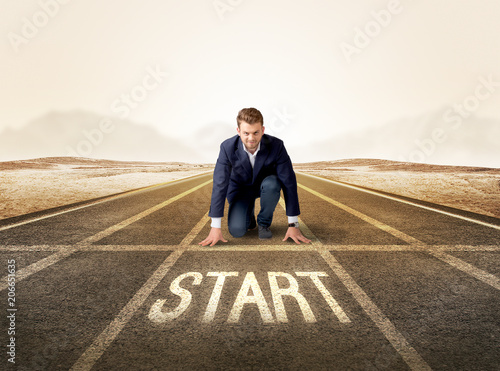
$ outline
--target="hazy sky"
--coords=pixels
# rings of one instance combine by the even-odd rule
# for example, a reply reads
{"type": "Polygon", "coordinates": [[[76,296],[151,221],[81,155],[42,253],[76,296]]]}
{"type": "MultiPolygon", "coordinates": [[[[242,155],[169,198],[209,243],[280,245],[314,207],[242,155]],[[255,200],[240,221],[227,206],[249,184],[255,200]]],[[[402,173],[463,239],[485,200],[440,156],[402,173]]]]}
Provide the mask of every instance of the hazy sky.
{"type": "MultiPolygon", "coordinates": [[[[496,0],[403,0],[399,1],[319,0],[306,1],[282,0],[146,0],[39,0],[1,0],[0,22],[2,38],[0,44],[2,67],[0,71],[0,131],[7,127],[16,128],[52,110],[83,109],[107,116],[125,117],[140,123],[155,125],[166,135],[184,140],[202,129],[209,135],[214,125],[224,123],[233,125],[237,110],[254,105],[262,111],[269,128],[273,122],[278,135],[292,145],[311,143],[343,132],[375,126],[399,119],[424,115],[431,111],[443,110],[475,94],[481,78],[500,83],[500,2],[496,0]]],[[[500,86],[495,86],[489,95],[484,87],[475,112],[479,116],[500,119],[500,86]]]]}

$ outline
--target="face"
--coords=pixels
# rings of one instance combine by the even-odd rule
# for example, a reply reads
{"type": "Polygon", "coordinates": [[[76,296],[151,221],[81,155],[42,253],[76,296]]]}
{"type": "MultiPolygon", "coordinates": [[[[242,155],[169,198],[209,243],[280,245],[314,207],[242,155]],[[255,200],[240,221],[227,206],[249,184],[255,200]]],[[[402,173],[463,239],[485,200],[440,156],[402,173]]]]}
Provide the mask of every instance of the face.
{"type": "Polygon", "coordinates": [[[242,121],[239,128],[236,129],[239,135],[247,150],[252,153],[256,151],[264,133],[264,129],[265,129],[263,125],[259,123],[253,124],[249,124],[246,122],[242,121]]]}

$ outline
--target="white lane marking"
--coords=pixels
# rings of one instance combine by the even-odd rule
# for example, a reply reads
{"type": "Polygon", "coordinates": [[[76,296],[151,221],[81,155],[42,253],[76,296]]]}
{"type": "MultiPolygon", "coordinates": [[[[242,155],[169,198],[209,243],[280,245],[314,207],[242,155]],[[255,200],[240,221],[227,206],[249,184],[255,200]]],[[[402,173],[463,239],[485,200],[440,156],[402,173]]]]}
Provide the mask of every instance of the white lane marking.
{"type": "Polygon", "coordinates": [[[208,303],[207,308],[203,317],[202,322],[207,323],[213,321],[215,317],[217,308],[225,281],[226,277],[233,276],[238,276],[238,272],[208,272],[207,275],[209,277],[218,277],[208,303]]]}
{"type": "Polygon", "coordinates": [[[500,290],[500,279],[492,274],[478,268],[458,258],[444,252],[435,250],[429,250],[428,252],[433,256],[448,264],[489,285],[498,290],[500,290]]]}
{"type": "Polygon", "coordinates": [[[494,245],[481,245],[475,246],[469,245],[429,245],[425,246],[407,245],[323,245],[323,248],[332,251],[377,251],[388,252],[393,251],[412,252],[410,251],[419,252],[426,252],[434,250],[439,251],[451,251],[449,252],[458,251],[483,252],[493,252],[500,251],[500,246],[494,245]]]}
{"type": "Polygon", "coordinates": [[[71,370],[90,370],[95,363],[114,340],[140,307],[141,307],[151,293],[162,280],[184,251],[184,249],[180,249],[172,252],[156,270],[153,274],[125,306],[115,318],[84,352],[72,367],[71,370]]]}
{"type": "Polygon", "coordinates": [[[218,251],[263,251],[261,252],[272,251],[315,251],[314,247],[310,245],[298,245],[289,243],[284,245],[220,245],[216,245],[213,247],[205,246],[207,247],[197,246],[190,247],[190,251],[204,251],[208,252],[213,251],[213,252],[218,251]]]}
{"type": "MultiPolygon", "coordinates": [[[[299,223],[301,231],[304,235],[306,237],[310,239],[312,243],[308,244],[303,244],[299,245],[295,244],[295,248],[299,248],[303,246],[306,247],[310,246],[310,249],[315,251],[317,246],[321,246],[322,244],[305,223],[304,224],[302,220],[299,216],[299,223]]],[[[286,205],[284,200],[281,196],[279,203],[286,212],[286,205]]]]}
{"type": "Polygon", "coordinates": [[[377,227],[414,246],[422,248],[420,249],[429,253],[442,261],[449,264],[467,274],[472,276],[497,289],[499,288],[497,279],[495,276],[457,258],[443,252],[433,252],[431,247],[415,238],[408,235],[396,229],[367,216],[324,195],[305,186],[299,184],[300,187],[322,199],[340,208],[345,210],[367,222],[377,227]]]}
{"type": "Polygon", "coordinates": [[[185,177],[170,181],[137,189],[135,190],[127,191],[118,195],[112,195],[102,199],[85,205],[73,207],[68,209],[57,212],[51,213],[43,216],[37,217],[24,221],[15,223],[0,227],[0,231],[6,230],[45,219],[57,216],[63,214],[93,206],[113,200],[128,196],[135,193],[141,192],[155,188],[164,186],[168,184],[177,182],[191,178],[201,177],[202,176],[210,174],[208,172],[197,175],[185,177]]]}
{"type": "Polygon", "coordinates": [[[432,370],[425,361],[411,345],[407,341],[404,337],[378,307],[348,273],[333,256],[328,250],[320,250],[319,252],[323,258],[363,309],[400,355],[409,367],[413,370],[432,370]]]}
{"type": "Polygon", "coordinates": [[[302,312],[306,323],[313,323],[317,321],[307,301],[303,295],[298,292],[299,287],[297,280],[290,274],[282,272],[268,272],[268,276],[273,300],[274,304],[276,317],[278,322],[286,323],[288,320],[282,297],[285,296],[291,296],[296,300],[302,312]],[[276,277],[282,277],[287,279],[289,283],[287,288],[280,288],[276,277]]]}
{"type": "Polygon", "coordinates": [[[372,320],[402,358],[411,369],[416,371],[427,370],[431,370],[430,367],[420,355],[407,341],[404,337],[363,290],[333,256],[322,244],[305,224],[299,218],[299,222],[304,231],[306,231],[310,239],[314,238],[315,244],[319,253],[358,303],[372,320]]]}
{"type": "Polygon", "coordinates": [[[234,303],[227,321],[229,323],[237,323],[239,320],[245,304],[256,304],[264,324],[265,323],[273,323],[275,322],[271,312],[253,272],[247,272],[245,278],[234,303]],[[250,288],[252,291],[252,295],[248,295],[250,288]]]}
{"type": "Polygon", "coordinates": [[[190,245],[191,243],[194,239],[199,233],[210,219],[208,216],[208,211],[201,219],[185,237],[182,241],[181,240],[180,246],[190,245]]]}
{"type": "Polygon", "coordinates": [[[411,245],[423,245],[423,243],[417,239],[406,234],[388,225],[366,215],[358,211],[316,191],[310,188],[300,184],[298,186],[303,189],[309,192],[327,202],[349,213],[374,226],[392,235],[401,240],[406,242],[411,245]]]}
{"type": "MultiPolygon", "coordinates": [[[[151,293],[164,278],[168,272],[185,250],[190,247],[186,246],[184,248],[180,248],[172,252],[158,268],[148,280],[120,312],[118,315],[94,341],[90,347],[81,355],[71,369],[75,371],[86,370],[90,370],[96,362],[102,355],[130,320],[134,314],[144,303],[151,293]]],[[[198,228],[200,223],[206,217],[204,216],[182,241],[188,246],[195,237],[194,230],[198,228]]]]}
{"type": "Polygon", "coordinates": [[[176,201],[186,196],[211,183],[213,180],[209,180],[184,192],[150,208],[125,220],[106,229],[77,243],[76,246],[87,245],[91,244],[100,240],[114,233],[139,220],[151,214],[176,201]]]}
{"type": "Polygon", "coordinates": [[[423,205],[391,196],[375,191],[364,189],[360,187],[354,185],[350,185],[342,183],[329,179],[327,179],[317,176],[300,172],[299,174],[313,178],[318,179],[335,184],[341,186],[353,189],[367,193],[372,194],[392,200],[421,208],[427,210],[439,213],[456,218],[481,225],[491,228],[495,229],[500,230],[500,226],[471,218],[448,212],[435,208],[423,205]]]}
{"type": "Polygon", "coordinates": [[[192,300],[192,295],[190,291],[180,287],[180,282],[187,277],[194,277],[192,285],[200,285],[203,278],[202,274],[198,272],[190,272],[182,274],[172,281],[170,287],[170,291],[181,298],[181,301],[177,307],[171,312],[163,312],[162,309],[167,299],[158,299],[152,306],[148,315],[148,317],[152,322],[159,323],[163,323],[167,321],[171,321],[180,316],[189,306],[192,300]]]}
{"type": "Polygon", "coordinates": [[[0,245],[0,252],[4,251],[15,252],[53,252],[66,249],[71,249],[75,247],[71,245],[0,245]]]}
{"type": "MultiPolygon", "coordinates": [[[[109,228],[79,242],[67,248],[58,249],[56,253],[18,271],[16,278],[19,281],[69,256],[77,251],[82,251],[86,248],[88,248],[91,243],[99,240],[111,234],[153,212],[195,191],[212,182],[212,180],[210,180],[173,197],[168,200],[130,218],[109,228]]],[[[196,235],[203,226],[203,220],[207,218],[206,214],[184,239],[182,243],[186,245],[190,244],[196,235]]],[[[7,276],[4,276],[0,282],[0,291],[7,287],[7,276]]],[[[42,249],[46,249],[47,245],[41,245],[42,249]]],[[[155,186],[150,186],[150,188],[155,186]]]]}
{"type": "Polygon", "coordinates": [[[489,252],[500,251],[500,245],[479,245],[475,246],[467,245],[433,245],[430,249],[435,249],[439,251],[470,251],[485,252],[489,252]]]}
{"type": "MultiPolygon", "coordinates": [[[[55,253],[28,266],[24,268],[20,269],[16,272],[16,282],[24,279],[54,264],[76,252],[77,250],[73,248],[68,248],[66,249],[61,249],[55,253]]],[[[0,285],[0,291],[4,290],[8,287],[7,280],[8,275],[2,278],[0,285]]]]}
{"type": "MultiPolygon", "coordinates": [[[[476,246],[468,245],[427,245],[423,251],[422,246],[404,245],[320,245],[325,249],[332,251],[372,251],[389,252],[393,251],[410,252],[435,251],[462,252],[500,252],[500,246],[496,245],[480,245],[476,246]]],[[[299,245],[290,243],[279,245],[221,245],[212,247],[190,246],[190,251],[260,251],[264,252],[271,251],[317,251],[311,244],[303,244],[299,245]]],[[[87,246],[78,247],[78,251],[84,251],[88,252],[97,251],[170,251],[180,249],[183,245],[89,245],[87,246]]],[[[42,245],[22,246],[10,245],[0,246],[0,252],[56,252],[61,250],[74,248],[74,245],[42,245]]],[[[311,233],[306,232],[302,221],[301,228],[305,236],[311,236],[311,233]]]]}
{"type": "Polygon", "coordinates": [[[335,315],[336,315],[340,322],[345,323],[352,322],[347,315],[340,306],[330,293],[326,288],[319,278],[320,277],[326,277],[329,275],[324,272],[295,272],[297,276],[302,277],[309,277],[313,282],[320,292],[332,310],[335,315]]]}

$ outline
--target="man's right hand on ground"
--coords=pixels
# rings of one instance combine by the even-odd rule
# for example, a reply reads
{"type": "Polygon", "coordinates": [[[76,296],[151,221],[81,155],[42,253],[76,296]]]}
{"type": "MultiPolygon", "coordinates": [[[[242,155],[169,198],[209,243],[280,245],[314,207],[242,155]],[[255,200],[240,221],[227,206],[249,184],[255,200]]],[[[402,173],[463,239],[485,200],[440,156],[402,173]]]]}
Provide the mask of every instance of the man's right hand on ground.
{"type": "Polygon", "coordinates": [[[222,234],[222,230],[223,229],[219,228],[212,227],[210,232],[207,238],[199,243],[199,245],[206,246],[210,244],[210,246],[214,246],[219,240],[223,242],[227,242],[229,241],[225,240],[222,234]]]}

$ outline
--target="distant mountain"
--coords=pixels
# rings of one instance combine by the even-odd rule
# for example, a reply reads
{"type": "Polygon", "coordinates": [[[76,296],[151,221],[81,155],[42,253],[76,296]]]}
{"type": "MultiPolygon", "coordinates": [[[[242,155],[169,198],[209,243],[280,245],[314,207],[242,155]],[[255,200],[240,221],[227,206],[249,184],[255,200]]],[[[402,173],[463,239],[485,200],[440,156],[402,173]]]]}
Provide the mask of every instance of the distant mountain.
{"type": "Polygon", "coordinates": [[[201,162],[201,157],[196,150],[185,145],[176,140],[165,136],[152,126],[138,124],[131,121],[101,116],[93,113],[78,110],[67,112],[53,112],[32,121],[22,128],[15,130],[9,128],[0,133],[0,161],[5,161],[45,157],[58,157],[62,156],[83,157],[127,161],[164,161],[201,162]]]}
{"type": "Polygon", "coordinates": [[[221,122],[212,122],[196,130],[192,135],[192,140],[196,142],[199,149],[202,153],[203,157],[203,163],[215,163],[218,157],[221,142],[237,134],[236,127],[236,123],[232,124],[221,122]]]}
{"type": "Polygon", "coordinates": [[[452,116],[454,120],[443,120],[443,113],[447,110],[442,110],[421,117],[398,120],[379,127],[374,127],[341,135],[314,143],[305,147],[289,148],[294,162],[323,161],[350,158],[373,158],[409,162],[445,165],[491,167],[489,168],[500,168],[500,120],[477,118],[472,115],[466,119],[458,119],[458,115],[452,116]]]}

